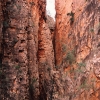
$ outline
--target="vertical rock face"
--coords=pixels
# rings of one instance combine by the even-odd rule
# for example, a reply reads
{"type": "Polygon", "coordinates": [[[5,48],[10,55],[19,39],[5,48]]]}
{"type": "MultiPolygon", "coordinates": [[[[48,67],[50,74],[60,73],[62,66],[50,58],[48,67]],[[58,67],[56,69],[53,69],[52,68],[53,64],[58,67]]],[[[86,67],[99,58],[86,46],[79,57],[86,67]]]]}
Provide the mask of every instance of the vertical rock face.
{"type": "Polygon", "coordinates": [[[98,0],[69,0],[64,0],[62,3],[62,0],[56,0],[56,30],[55,41],[56,65],[61,67],[60,68],[61,70],[62,66],[64,70],[63,72],[67,73],[66,76],[68,82],[67,81],[67,86],[70,82],[70,87],[69,85],[68,87],[64,86],[68,89],[65,89],[68,96],[69,93],[69,97],[67,97],[71,100],[98,100],[100,99],[99,96],[100,90],[99,92],[100,86],[99,87],[100,81],[99,77],[100,57],[100,51],[99,53],[100,45],[99,47],[100,37],[99,35],[100,31],[100,1],[98,0]],[[69,90],[70,88],[72,85],[72,90],[69,90]],[[70,81],[68,81],[69,78],[70,81]],[[74,54],[73,52],[74,50],[74,54]]]}
{"type": "MultiPolygon", "coordinates": [[[[17,100],[21,100],[26,99],[24,100],[29,100],[29,94],[33,93],[28,93],[32,90],[30,90],[30,86],[34,77],[33,73],[38,71],[34,68],[34,64],[36,68],[36,60],[35,58],[33,61],[33,57],[30,54],[30,48],[32,48],[31,50],[35,49],[33,54],[36,59],[36,49],[36,48],[29,46],[32,45],[34,42],[35,44],[35,41],[31,41],[31,43],[29,38],[30,34],[32,35],[31,38],[34,39],[33,37],[36,33],[34,32],[33,34],[33,29],[30,30],[30,28],[33,28],[34,24],[32,11],[31,13],[30,11],[32,8],[32,4],[35,3],[31,1],[19,0],[4,0],[6,1],[1,1],[2,5],[3,17],[3,26],[2,30],[3,36],[3,49],[2,68],[2,80],[1,85],[3,90],[1,94],[1,100],[12,100],[10,99],[17,100]],[[34,71],[30,71],[30,70],[30,69],[34,71]],[[32,62],[34,63],[29,63],[32,62]],[[35,64],[34,62],[35,60],[35,64]],[[31,73],[31,77],[30,75],[31,73]]],[[[33,87],[32,85],[31,89],[33,87]]],[[[36,77],[37,79],[37,74],[36,77]]],[[[35,14],[34,16],[36,16],[35,14]]]]}
{"type": "MultiPolygon", "coordinates": [[[[52,38],[51,31],[52,29],[48,27],[48,24],[46,24],[46,17],[45,13],[46,5],[46,1],[44,0],[4,0],[6,1],[1,0],[0,3],[0,30],[0,63],[2,63],[2,68],[0,65],[0,80],[1,78],[0,85],[0,100],[46,100],[46,99],[50,100],[52,96],[53,87],[52,82],[52,75],[54,64],[54,52],[52,42],[52,38]],[[2,53],[3,56],[1,56],[2,53]]],[[[54,28],[53,31],[54,33],[54,28]]]]}
{"type": "Polygon", "coordinates": [[[46,7],[46,0],[1,0],[0,3],[0,100],[100,100],[100,58],[100,0],[60,0],[56,0],[56,28],[55,23],[49,15],[45,15],[46,7]]]}
{"type": "Polygon", "coordinates": [[[0,4],[0,66],[2,61],[1,59],[2,59],[1,55],[2,57],[2,47],[1,49],[2,45],[1,47],[2,43],[2,20],[3,22],[2,10],[1,1],[0,4]]]}
{"type": "Polygon", "coordinates": [[[53,48],[51,35],[50,30],[47,24],[46,25],[46,21],[45,10],[46,4],[45,0],[41,0],[43,1],[39,1],[40,10],[40,14],[42,14],[42,16],[40,16],[39,21],[39,26],[38,41],[38,53],[39,69],[39,75],[40,81],[39,79],[40,87],[40,100],[51,100],[52,98],[53,84],[52,77],[52,73],[54,65],[54,52],[53,48]]]}
{"type": "Polygon", "coordinates": [[[55,32],[55,22],[52,17],[51,17],[48,15],[46,16],[47,18],[46,22],[50,30],[51,34],[51,36],[53,44],[54,44],[54,40],[55,32]]]}
{"type": "Polygon", "coordinates": [[[44,0],[1,0],[0,2],[0,63],[2,59],[2,69],[0,65],[0,80],[1,78],[0,85],[0,100],[38,100],[39,98],[42,100],[47,99],[45,98],[50,98],[50,93],[49,92],[53,90],[52,89],[49,91],[50,87],[49,85],[51,85],[50,83],[52,76],[50,76],[51,70],[53,69],[54,63],[54,59],[53,48],[50,30],[49,30],[48,26],[45,21],[46,21],[45,13],[46,1],[44,0]],[[2,49],[1,47],[1,41],[3,44],[2,49]],[[1,53],[2,53],[3,57],[1,58],[1,53]],[[45,87],[43,86],[46,85],[45,87]]]}
{"type": "MultiPolygon", "coordinates": [[[[0,74],[1,72],[2,60],[2,25],[3,21],[2,10],[1,1],[0,3],[0,74]]],[[[0,88],[0,94],[2,91],[1,86],[0,88]]],[[[0,80],[1,78],[1,73],[0,75],[0,80]]],[[[0,82],[0,87],[1,85],[1,80],[0,82]]]]}

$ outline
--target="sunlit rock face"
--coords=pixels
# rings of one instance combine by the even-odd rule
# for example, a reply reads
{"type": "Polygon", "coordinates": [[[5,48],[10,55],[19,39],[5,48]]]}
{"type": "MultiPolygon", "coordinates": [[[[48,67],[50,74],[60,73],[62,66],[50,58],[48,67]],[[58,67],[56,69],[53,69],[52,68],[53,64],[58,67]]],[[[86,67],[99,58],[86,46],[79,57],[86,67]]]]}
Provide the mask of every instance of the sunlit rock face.
{"type": "MultiPolygon", "coordinates": [[[[99,47],[100,39],[100,35],[99,37],[100,29],[100,1],[98,0],[69,0],[56,0],[56,20],[55,45],[56,65],[57,67],[58,65],[60,69],[61,68],[63,67],[64,71],[63,73],[65,72],[68,74],[64,75],[69,78],[71,81],[71,82],[70,86],[67,87],[65,86],[64,90],[63,90],[66,95],[70,94],[70,96],[66,97],[71,99],[69,100],[99,100],[100,98],[100,90],[99,92],[100,86],[100,80],[99,76],[100,64],[100,45],[99,47]],[[69,87],[72,86],[72,89],[69,87]],[[71,71],[71,73],[68,72],[71,71]],[[74,50],[74,54],[73,52],[74,50]],[[74,58],[75,56],[75,60],[74,58]],[[67,60],[67,64],[66,62],[67,60]]],[[[66,84],[69,83],[68,81],[66,84]]]]}
{"type": "Polygon", "coordinates": [[[55,22],[53,18],[50,16],[48,15],[46,16],[47,18],[46,22],[50,30],[52,41],[54,46],[54,42],[55,30],[55,22]]]}

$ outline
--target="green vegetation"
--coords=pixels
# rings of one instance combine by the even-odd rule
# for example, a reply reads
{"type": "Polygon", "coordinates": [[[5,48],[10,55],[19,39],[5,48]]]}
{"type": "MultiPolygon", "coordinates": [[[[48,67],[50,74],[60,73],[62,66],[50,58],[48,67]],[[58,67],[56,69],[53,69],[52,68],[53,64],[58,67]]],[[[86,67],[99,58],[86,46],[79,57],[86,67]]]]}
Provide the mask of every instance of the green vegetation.
{"type": "Polygon", "coordinates": [[[33,84],[38,80],[36,78],[32,78],[31,84],[33,84]]]}
{"type": "Polygon", "coordinates": [[[21,10],[21,6],[20,5],[16,5],[17,9],[20,11],[21,10]]]}
{"type": "Polygon", "coordinates": [[[88,90],[89,91],[91,89],[96,90],[96,88],[94,88],[94,85],[96,80],[94,79],[92,79],[89,83],[86,78],[84,82],[83,81],[79,88],[79,90],[82,89],[88,90]]]}
{"type": "Polygon", "coordinates": [[[90,32],[94,32],[94,29],[92,28],[91,27],[90,32]]]}
{"type": "Polygon", "coordinates": [[[32,78],[31,83],[30,81],[29,88],[30,92],[33,92],[34,88],[35,90],[34,85],[36,81],[37,83],[37,79],[36,78],[32,78]]]}
{"type": "Polygon", "coordinates": [[[62,51],[63,53],[66,52],[67,48],[65,44],[63,44],[62,47],[62,51]]]}
{"type": "Polygon", "coordinates": [[[34,2],[30,2],[31,7],[32,6],[36,4],[34,2]]]}
{"type": "Polygon", "coordinates": [[[75,73],[79,74],[85,72],[83,71],[87,69],[85,69],[86,65],[84,62],[81,62],[77,64],[78,66],[76,70],[75,68],[75,73]]]}
{"type": "Polygon", "coordinates": [[[20,66],[18,65],[14,67],[16,68],[14,69],[19,70],[20,66]]]}
{"type": "Polygon", "coordinates": [[[17,43],[18,41],[17,37],[16,39],[15,37],[13,40],[14,43],[17,43]]]}
{"type": "Polygon", "coordinates": [[[69,63],[70,65],[74,63],[75,63],[76,58],[75,60],[75,54],[73,50],[71,51],[69,51],[66,55],[65,61],[69,63]]]}
{"type": "Polygon", "coordinates": [[[5,28],[9,27],[9,25],[8,21],[3,21],[3,25],[5,28]]]}
{"type": "Polygon", "coordinates": [[[84,72],[83,71],[82,69],[78,67],[75,71],[75,72],[79,74],[84,72]]]}
{"type": "Polygon", "coordinates": [[[71,10],[71,12],[66,14],[69,16],[71,16],[70,20],[70,24],[73,24],[74,20],[74,14],[71,10]]]}
{"type": "Polygon", "coordinates": [[[50,71],[52,69],[49,67],[48,66],[47,71],[50,71]]]}
{"type": "Polygon", "coordinates": [[[81,83],[80,87],[82,88],[86,88],[87,86],[87,81],[86,77],[83,76],[81,79],[81,83]]]}
{"type": "Polygon", "coordinates": [[[77,64],[79,65],[77,66],[81,67],[85,67],[87,65],[83,62],[81,62],[77,64]]]}
{"type": "Polygon", "coordinates": [[[56,69],[58,69],[58,66],[55,66],[56,69]]]}

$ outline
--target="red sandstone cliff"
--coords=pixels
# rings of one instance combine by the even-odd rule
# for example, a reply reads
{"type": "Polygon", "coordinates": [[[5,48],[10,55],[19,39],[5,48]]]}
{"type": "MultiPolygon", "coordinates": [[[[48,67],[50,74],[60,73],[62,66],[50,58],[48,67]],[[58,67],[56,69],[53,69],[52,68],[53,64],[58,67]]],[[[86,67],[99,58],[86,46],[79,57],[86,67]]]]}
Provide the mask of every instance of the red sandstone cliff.
{"type": "Polygon", "coordinates": [[[48,92],[46,95],[47,91],[49,92],[50,87],[48,83],[51,77],[49,74],[50,70],[53,68],[54,64],[53,48],[50,30],[47,24],[46,25],[45,8],[46,4],[45,0],[1,0],[0,3],[0,53],[0,62],[2,62],[2,68],[0,65],[0,80],[1,78],[0,84],[1,88],[0,89],[0,100],[37,100],[40,98],[41,100],[45,98],[45,99],[50,97],[48,92]],[[2,43],[3,45],[2,47],[1,45],[2,43]],[[46,73],[45,75],[45,71],[47,71],[46,73]],[[2,56],[1,58],[1,52],[2,56]]]}
{"type": "Polygon", "coordinates": [[[65,78],[68,82],[65,84],[64,89],[61,89],[65,92],[62,94],[63,98],[60,99],[62,100],[64,99],[64,100],[69,98],[69,100],[99,100],[100,98],[100,85],[99,78],[100,72],[99,74],[100,60],[100,35],[99,37],[100,29],[100,1],[98,0],[70,0],[72,1],[66,0],[56,0],[56,23],[55,42],[55,48],[56,62],[56,66],[59,66],[59,71],[62,67],[63,68],[62,73],[63,75],[65,71],[65,78]],[[67,86],[65,86],[69,84],[71,85],[67,86]],[[67,80],[70,79],[70,81],[67,80]],[[71,80],[71,84],[70,82],[71,80]],[[68,94],[68,98],[67,96],[68,94]]]}
{"type": "Polygon", "coordinates": [[[1,0],[0,3],[0,100],[100,100],[100,58],[100,0],[60,0],[56,0],[56,22],[49,16],[45,15],[46,7],[46,0],[1,0]]]}

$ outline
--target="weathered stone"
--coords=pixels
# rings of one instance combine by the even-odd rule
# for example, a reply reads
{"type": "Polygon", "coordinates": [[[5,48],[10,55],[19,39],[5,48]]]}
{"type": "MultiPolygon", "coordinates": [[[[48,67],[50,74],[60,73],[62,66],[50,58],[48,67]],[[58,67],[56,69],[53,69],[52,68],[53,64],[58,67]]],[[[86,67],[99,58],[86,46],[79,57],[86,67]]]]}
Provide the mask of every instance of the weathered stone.
{"type": "Polygon", "coordinates": [[[100,51],[100,0],[60,0],[56,0],[56,22],[49,16],[45,14],[46,8],[46,0],[1,0],[0,3],[0,100],[100,100],[100,51]]]}
{"type": "MultiPolygon", "coordinates": [[[[98,32],[100,28],[99,26],[100,20],[100,1],[98,0],[69,0],[71,1],[65,0],[62,3],[62,0],[56,0],[56,17],[55,44],[56,65],[56,66],[60,66],[59,69],[60,71],[63,67],[64,68],[66,73],[67,73],[66,77],[70,77],[69,78],[72,82],[70,85],[74,88],[74,92],[70,92],[69,99],[72,100],[99,100],[99,94],[98,96],[99,90],[98,92],[100,82],[96,82],[99,81],[99,73],[100,75],[99,68],[100,56],[99,47],[98,49],[100,39],[98,35],[98,32]],[[72,63],[72,65],[69,65],[68,62],[69,61],[74,59],[70,57],[75,57],[75,62],[72,63]],[[81,80],[84,75],[86,78],[86,79],[81,85],[81,80]],[[71,52],[74,50],[75,51],[75,55],[71,52]],[[67,60],[65,59],[66,57],[67,55],[67,60]],[[71,73],[68,72],[72,71],[71,72],[71,73]],[[92,93],[90,92],[91,90],[92,92],[92,93]],[[92,95],[93,93],[94,95],[94,96],[92,95]]],[[[66,91],[65,94],[61,95],[63,96],[61,100],[62,100],[67,96],[69,92],[67,91],[71,91],[70,87],[68,86],[66,91]]],[[[63,69],[61,73],[65,73],[63,71],[63,69]]],[[[66,84],[61,83],[64,85],[65,85],[66,88],[66,84]]]]}

